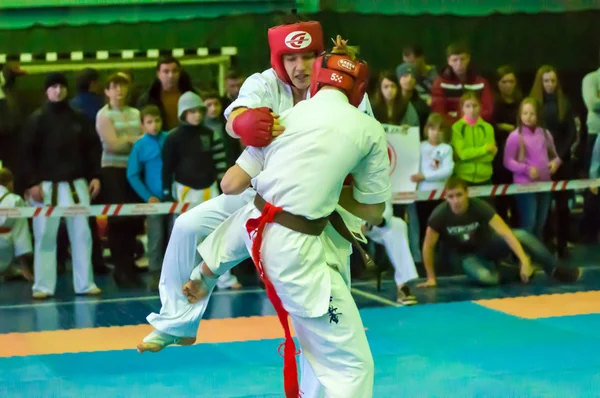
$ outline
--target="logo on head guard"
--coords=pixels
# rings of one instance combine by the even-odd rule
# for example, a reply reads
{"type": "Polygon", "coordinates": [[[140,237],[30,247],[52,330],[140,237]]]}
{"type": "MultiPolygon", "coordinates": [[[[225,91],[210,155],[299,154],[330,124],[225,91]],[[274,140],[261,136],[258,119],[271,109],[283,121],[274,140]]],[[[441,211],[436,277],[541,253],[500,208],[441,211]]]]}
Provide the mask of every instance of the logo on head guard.
{"type": "Polygon", "coordinates": [[[297,50],[303,49],[309,46],[312,42],[312,36],[308,32],[302,31],[294,31],[287,35],[284,41],[287,47],[292,49],[297,50]]]}
{"type": "Polygon", "coordinates": [[[338,66],[342,68],[351,72],[354,72],[356,68],[356,67],[355,63],[347,59],[341,59],[337,61],[338,65],[338,66]]]}
{"type": "Polygon", "coordinates": [[[342,82],[343,78],[342,76],[335,73],[332,73],[330,79],[330,80],[335,82],[340,83],[342,82]]]}

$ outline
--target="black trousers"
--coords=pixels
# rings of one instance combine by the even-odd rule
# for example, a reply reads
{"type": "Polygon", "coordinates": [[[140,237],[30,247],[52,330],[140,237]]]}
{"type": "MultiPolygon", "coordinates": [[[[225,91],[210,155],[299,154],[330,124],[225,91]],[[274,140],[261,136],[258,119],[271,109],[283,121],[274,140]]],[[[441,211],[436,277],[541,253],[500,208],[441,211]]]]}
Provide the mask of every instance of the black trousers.
{"type": "MultiPolygon", "coordinates": [[[[135,216],[119,216],[117,217],[108,217],[108,230],[107,237],[113,263],[115,267],[115,274],[119,276],[133,276],[135,264],[135,251],[137,234],[143,230],[143,218],[135,216]]],[[[141,201],[126,179],[126,168],[106,167],[102,169],[102,198],[105,204],[118,204],[135,203],[141,201]]]]}

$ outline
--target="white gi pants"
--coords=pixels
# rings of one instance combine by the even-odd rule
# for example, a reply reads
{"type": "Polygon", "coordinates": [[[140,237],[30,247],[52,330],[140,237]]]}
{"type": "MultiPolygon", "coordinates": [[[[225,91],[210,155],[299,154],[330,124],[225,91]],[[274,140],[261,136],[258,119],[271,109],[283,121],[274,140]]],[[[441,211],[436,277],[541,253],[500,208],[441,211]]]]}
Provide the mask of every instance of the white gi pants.
{"type": "Polygon", "coordinates": [[[15,261],[15,259],[25,254],[32,252],[32,241],[27,218],[20,218],[16,219],[8,220],[4,223],[6,227],[11,228],[10,232],[0,234],[0,273],[6,271],[11,264],[15,261]]]}
{"type": "MultiPolygon", "coordinates": [[[[249,189],[240,195],[221,195],[211,200],[205,202],[180,215],[175,221],[164,257],[159,286],[159,292],[162,306],[159,314],[153,313],[147,317],[148,322],[157,330],[178,337],[196,337],[200,321],[206,309],[210,296],[193,305],[189,303],[181,291],[183,284],[189,280],[192,271],[201,261],[197,248],[200,243],[231,215],[255,198],[255,190],[249,189]]],[[[237,261],[229,269],[249,256],[247,252],[237,261]]]]}
{"type": "MultiPolygon", "coordinates": [[[[271,224],[265,228],[261,257],[266,271],[291,318],[301,347],[300,371],[302,376],[300,388],[304,398],[329,397],[352,398],[368,398],[372,396],[374,368],[372,357],[358,310],[350,292],[349,286],[342,276],[348,266],[348,256],[340,260],[337,243],[328,238],[334,234],[329,230],[320,237],[309,237],[276,224],[271,224]]],[[[245,229],[247,219],[257,217],[261,213],[250,204],[236,213],[215,230],[199,247],[200,253],[214,274],[220,274],[235,265],[235,259],[249,253],[252,243],[245,229]],[[238,243],[243,240],[246,247],[238,243]]]]}
{"type": "MultiPolygon", "coordinates": [[[[60,221],[59,217],[45,217],[33,217],[34,247],[34,284],[32,290],[53,295],[55,292],[57,276],[57,263],[56,254],[57,234],[60,221]]],[[[92,244],[88,216],[83,216],[66,217],[66,225],[71,246],[73,265],[73,282],[75,294],[84,294],[96,288],[92,271],[91,252],[92,244]]],[[[63,207],[75,205],[68,182],[59,182],[57,188],[57,205],[63,207]]],[[[90,202],[87,182],[83,179],[74,180],[74,186],[79,198],[79,205],[88,206],[90,202]]],[[[32,202],[34,206],[38,207],[51,204],[53,182],[43,181],[41,185],[44,203],[32,202]]]]}
{"type": "MultiPolygon", "coordinates": [[[[196,190],[175,181],[172,188],[172,196],[179,202],[185,202],[202,204],[214,198],[219,197],[219,191],[217,182],[215,182],[208,188],[196,190]]],[[[229,272],[227,272],[220,277],[217,281],[217,288],[226,289],[232,286],[238,282],[237,278],[229,272]]],[[[192,267],[198,264],[198,261],[193,263],[192,267]]],[[[195,259],[199,260],[199,259],[196,253],[195,259]]],[[[196,247],[197,245],[199,241],[196,241],[196,247]]]]}
{"type": "Polygon", "coordinates": [[[377,243],[384,245],[386,251],[395,270],[394,277],[397,286],[400,286],[411,280],[418,278],[418,274],[414,263],[409,244],[407,223],[399,217],[392,217],[387,220],[387,224],[383,228],[374,227],[366,233],[366,236],[377,243]]]}

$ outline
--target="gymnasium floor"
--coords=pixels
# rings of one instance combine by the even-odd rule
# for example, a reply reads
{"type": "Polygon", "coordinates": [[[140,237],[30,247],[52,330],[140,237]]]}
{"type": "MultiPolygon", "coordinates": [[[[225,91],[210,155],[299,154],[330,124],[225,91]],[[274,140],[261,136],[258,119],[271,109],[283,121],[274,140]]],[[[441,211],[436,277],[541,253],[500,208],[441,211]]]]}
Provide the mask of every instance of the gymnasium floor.
{"type": "MultiPolygon", "coordinates": [[[[394,282],[385,281],[381,292],[377,292],[373,282],[355,282],[352,292],[361,310],[376,365],[374,397],[600,397],[600,266],[600,249],[574,250],[573,261],[586,267],[583,280],[574,285],[558,285],[539,275],[530,286],[515,285],[484,289],[470,287],[462,277],[444,278],[436,289],[415,291],[421,304],[413,307],[396,307],[394,282]]],[[[0,284],[0,397],[169,397],[282,397],[282,360],[277,353],[277,347],[282,340],[282,330],[262,290],[249,288],[239,292],[216,292],[199,332],[199,344],[189,347],[170,347],[157,354],[138,354],[134,346],[150,331],[144,316],[160,307],[159,298],[143,292],[119,293],[107,278],[98,278],[106,293],[101,299],[72,298],[69,280],[61,277],[56,300],[40,303],[31,302],[28,284],[19,282],[0,284]]]]}

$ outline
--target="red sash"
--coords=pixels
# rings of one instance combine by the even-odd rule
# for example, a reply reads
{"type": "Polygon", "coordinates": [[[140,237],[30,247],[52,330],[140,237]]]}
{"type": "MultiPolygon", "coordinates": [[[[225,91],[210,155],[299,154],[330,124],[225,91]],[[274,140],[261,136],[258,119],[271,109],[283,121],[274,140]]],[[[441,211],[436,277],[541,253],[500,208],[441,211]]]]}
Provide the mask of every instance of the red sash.
{"type": "Polygon", "coordinates": [[[276,214],[283,210],[267,202],[259,218],[249,219],[246,224],[246,229],[251,238],[253,233],[255,234],[252,246],[252,258],[261,279],[265,286],[267,296],[271,302],[275,309],[285,334],[285,341],[279,346],[278,350],[280,354],[282,345],[284,349],[284,367],[283,371],[284,379],[284,388],[286,398],[298,398],[300,395],[298,380],[298,374],[295,356],[300,353],[296,351],[295,344],[291,334],[288,318],[289,314],[284,307],[272,284],[265,273],[260,255],[260,249],[262,245],[263,232],[265,227],[268,223],[272,223],[276,214]]]}

